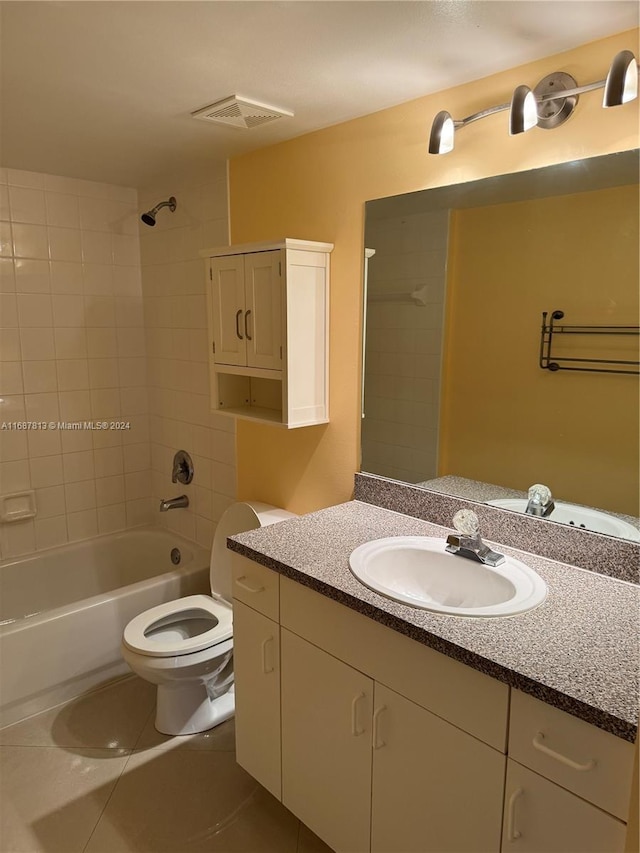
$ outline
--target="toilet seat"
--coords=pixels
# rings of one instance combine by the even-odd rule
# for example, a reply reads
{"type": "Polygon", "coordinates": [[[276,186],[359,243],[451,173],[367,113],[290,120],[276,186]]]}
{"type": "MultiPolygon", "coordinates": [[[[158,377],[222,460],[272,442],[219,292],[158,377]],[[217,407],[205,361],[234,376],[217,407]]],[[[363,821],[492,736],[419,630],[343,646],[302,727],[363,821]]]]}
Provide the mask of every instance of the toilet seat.
{"type": "Polygon", "coordinates": [[[141,655],[153,657],[171,657],[198,652],[224,642],[233,636],[232,609],[229,604],[205,595],[192,595],[165,603],[149,609],[131,620],[124,630],[123,643],[128,649],[141,655]],[[169,628],[194,618],[210,618],[214,623],[212,628],[194,636],[165,638],[151,636],[153,629],[169,628]]]}

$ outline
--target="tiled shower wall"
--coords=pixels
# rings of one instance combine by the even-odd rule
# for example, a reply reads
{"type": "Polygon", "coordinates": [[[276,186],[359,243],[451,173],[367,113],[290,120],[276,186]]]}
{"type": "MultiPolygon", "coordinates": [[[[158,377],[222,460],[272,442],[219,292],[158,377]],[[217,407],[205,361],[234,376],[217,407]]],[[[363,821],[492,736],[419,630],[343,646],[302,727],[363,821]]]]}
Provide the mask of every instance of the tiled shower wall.
{"type": "Polygon", "coordinates": [[[447,211],[393,215],[390,209],[389,215],[381,219],[366,218],[366,247],[376,250],[369,262],[365,367],[365,417],[362,422],[362,470],[410,482],[418,482],[435,477],[437,473],[440,384],[449,215],[447,211]],[[427,304],[421,305],[408,298],[398,301],[381,301],[376,298],[388,294],[411,293],[421,289],[427,304]]]}
{"type": "Polygon", "coordinates": [[[209,548],[217,521],[236,495],[235,446],[235,420],[210,411],[206,303],[205,263],[198,253],[204,248],[228,244],[227,167],[222,165],[195,180],[165,180],[140,194],[140,210],[148,209],[172,195],[177,199],[177,210],[172,213],[166,208],[159,211],[156,227],[140,226],[143,286],[148,362],[152,492],[154,501],[187,493],[190,503],[189,509],[154,515],[155,520],[209,548]],[[172,459],[177,449],[184,449],[192,456],[195,472],[194,481],[188,486],[171,483],[172,459]]]}
{"type": "Polygon", "coordinates": [[[0,524],[0,558],[6,558],[147,522],[151,519],[146,363],[139,249],[137,192],[132,189],[37,173],[0,170],[1,269],[0,290],[0,422],[71,422],[98,421],[130,423],[129,429],[100,431],[51,429],[26,431],[0,430],[0,496],[33,489],[37,507],[36,518],[0,524]]]}

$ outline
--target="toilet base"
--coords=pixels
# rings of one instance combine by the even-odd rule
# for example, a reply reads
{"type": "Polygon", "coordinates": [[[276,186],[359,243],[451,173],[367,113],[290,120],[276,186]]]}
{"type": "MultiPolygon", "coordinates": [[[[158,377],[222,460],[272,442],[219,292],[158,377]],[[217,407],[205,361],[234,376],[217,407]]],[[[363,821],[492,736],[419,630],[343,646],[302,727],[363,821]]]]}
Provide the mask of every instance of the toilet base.
{"type": "Polygon", "coordinates": [[[233,684],[226,693],[214,699],[210,698],[204,684],[196,682],[187,684],[158,684],[155,728],[161,733],[174,736],[194,734],[208,730],[220,724],[234,715],[235,707],[235,697],[233,684]]]}

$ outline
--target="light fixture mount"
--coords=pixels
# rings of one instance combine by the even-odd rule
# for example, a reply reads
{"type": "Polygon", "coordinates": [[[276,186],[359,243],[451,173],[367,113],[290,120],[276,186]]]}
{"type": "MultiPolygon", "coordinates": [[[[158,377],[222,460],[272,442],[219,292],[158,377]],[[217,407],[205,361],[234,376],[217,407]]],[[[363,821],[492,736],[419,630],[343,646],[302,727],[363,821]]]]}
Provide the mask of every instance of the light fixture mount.
{"type": "Polygon", "coordinates": [[[564,72],[554,72],[544,77],[532,91],[538,103],[537,111],[538,115],[537,127],[545,129],[553,129],[564,123],[572,114],[579,100],[579,94],[562,95],[563,91],[570,90],[575,90],[578,86],[577,82],[571,75],[564,72]],[[554,95],[557,91],[559,98],[549,98],[550,95],[554,95]]]}

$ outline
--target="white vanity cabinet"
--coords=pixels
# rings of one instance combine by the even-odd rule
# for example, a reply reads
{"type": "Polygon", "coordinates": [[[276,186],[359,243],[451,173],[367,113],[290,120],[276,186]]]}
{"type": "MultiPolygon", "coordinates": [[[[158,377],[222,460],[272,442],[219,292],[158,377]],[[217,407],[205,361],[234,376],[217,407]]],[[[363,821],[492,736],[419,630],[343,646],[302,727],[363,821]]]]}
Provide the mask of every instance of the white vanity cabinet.
{"type": "Polygon", "coordinates": [[[238,762],[338,853],[619,853],[624,849],[634,746],[439,653],[304,586],[234,553],[233,560],[235,608],[234,624],[237,712],[236,728],[238,762]]]}
{"type": "Polygon", "coordinates": [[[633,745],[517,690],[512,690],[505,816],[502,851],[529,853],[621,853],[624,849],[633,763],[633,745]]]}
{"type": "Polygon", "coordinates": [[[286,239],[272,243],[249,244],[205,250],[207,273],[209,348],[212,408],[226,414],[278,424],[291,428],[328,422],[329,259],[333,244],[286,239]]]}

